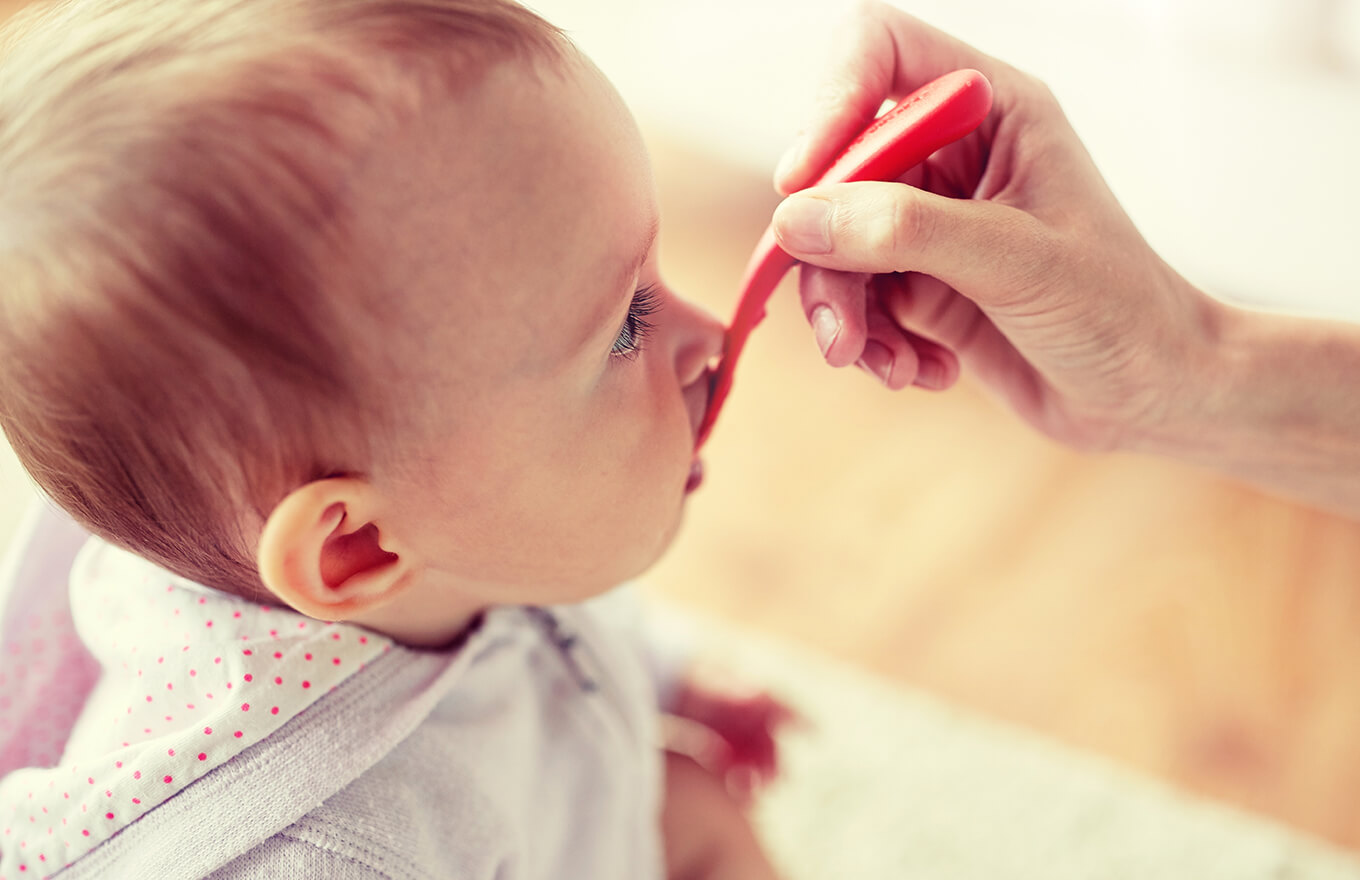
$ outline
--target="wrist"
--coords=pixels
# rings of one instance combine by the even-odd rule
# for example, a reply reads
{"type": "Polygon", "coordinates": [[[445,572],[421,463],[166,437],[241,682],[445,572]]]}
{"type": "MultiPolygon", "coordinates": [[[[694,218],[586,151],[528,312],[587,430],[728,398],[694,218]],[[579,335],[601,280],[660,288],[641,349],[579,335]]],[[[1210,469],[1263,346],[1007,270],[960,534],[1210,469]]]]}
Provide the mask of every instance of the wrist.
{"type": "Polygon", "coordinates": [[[1213,470],[1276,493],[1353,515],[1360,514],[1360,397],[1356,385],[1360,372],[1360,325],[1234,307],[1203,296],[1200,321],[1183,360],[1168,378],[1167,418],[1139,437],[1138,450],[1164,455],[1213,470]]]}
{"type": "Polygon", "coordinates": [[[1241,382],[1236,359],[1239,311],[1209,296],[1168,269],[1169,286],[1161,288],[1162,295],[1151,298],[1159,312],[1155,355],[1143,364],[1150,377],[1144,385],[1146,403],[1131,424],[1126,422],[1119,447],[1125,451],[1182,459],[1195,457],[1197,446],[1215,444],[1206,429],[1221,422],[1219,414],[1230,395],[1227,389],[1241,382]]]}

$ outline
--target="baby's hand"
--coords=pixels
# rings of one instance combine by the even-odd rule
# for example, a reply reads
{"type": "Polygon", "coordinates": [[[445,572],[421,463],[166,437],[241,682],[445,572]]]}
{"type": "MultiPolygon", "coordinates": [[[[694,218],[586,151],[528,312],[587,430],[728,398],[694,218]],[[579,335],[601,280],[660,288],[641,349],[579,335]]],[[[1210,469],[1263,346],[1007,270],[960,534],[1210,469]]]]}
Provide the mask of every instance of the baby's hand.
{"type": "Polygon", "coordinates": [[[779,769],[776,736],[781,725],[800,719],[796,712],[771,694],[761,690],[739,690],[726,685],[720,686],[691,677],[682,682],[670,714],[681,721],[674,730],[675,750],[685,752],[725,782],[731,794],[747,806],[759,788],[775,778],[779,769]]]}

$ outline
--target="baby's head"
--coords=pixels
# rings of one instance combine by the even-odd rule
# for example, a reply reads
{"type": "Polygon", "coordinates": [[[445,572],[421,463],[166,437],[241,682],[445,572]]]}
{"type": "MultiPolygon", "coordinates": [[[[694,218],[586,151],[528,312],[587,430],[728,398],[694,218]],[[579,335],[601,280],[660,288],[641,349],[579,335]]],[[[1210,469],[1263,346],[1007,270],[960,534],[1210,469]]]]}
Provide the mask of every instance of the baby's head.
{"type": "Polygon", "coordinates": [[[671,540],[689,487],[695,430],[707,401],[707,367],[721,346],[721,327],[667,291],[657,274],[655,202],[646,155],[627,112],[606,80],[549,24],[501,0],[79,0],[27,21],[0,63],[0,423],[38,485],[92,530],[198,582],[248,596],[261,587],[313,617],[358,620],[420,643],[450,636],[455,615],[491,604],[582,599],[646,568],[671,540]]]}

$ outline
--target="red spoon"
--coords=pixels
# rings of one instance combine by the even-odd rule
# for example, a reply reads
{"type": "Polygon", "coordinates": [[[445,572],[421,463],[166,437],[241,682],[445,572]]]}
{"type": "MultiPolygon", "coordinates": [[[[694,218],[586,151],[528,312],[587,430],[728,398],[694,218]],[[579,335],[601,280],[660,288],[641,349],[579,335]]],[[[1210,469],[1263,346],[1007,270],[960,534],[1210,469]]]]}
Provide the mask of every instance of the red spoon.
{"type": "MultiPolygon", "coordinates": [[[[866,180],[893,181],[940,149],[972,132],[989,113],[992,99],[991,85],[980,72],[968,69],[951,72],[921,87],[874,121],[838,157],[813,185],[866,180]]],[[[736,364],[750,334],[766,315],[765,305],[782,278],[797,261],[777,245],[772,228],[767,229],[753,252],[745,273],[737,311],[727,331],[723,355],[713,379],[710,403],[699,431],[696,449],[704,445],[729,393],[736,364]]]]}

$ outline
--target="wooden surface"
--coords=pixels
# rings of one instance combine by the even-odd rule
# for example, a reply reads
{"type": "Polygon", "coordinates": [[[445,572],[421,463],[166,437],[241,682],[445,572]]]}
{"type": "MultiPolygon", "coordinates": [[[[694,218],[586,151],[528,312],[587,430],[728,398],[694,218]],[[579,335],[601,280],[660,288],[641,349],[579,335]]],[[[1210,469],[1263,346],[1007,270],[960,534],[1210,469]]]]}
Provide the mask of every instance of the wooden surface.
{"type": "MultiPolygon", "coordinates": [[[[729,407],[707,450],[708,477],[676,545],[648,578],[655,592],[726,620],[791,639],[984,713],[1021,724],[1199,792],[1256,810],[1353,848],[1360,848],[1360,526],[1274,500],[1168,463],[1123,456],[1082,457],[1040,440],[967,383],[948,394],[887,393],[858,372],[823,367],[788,285],[749,348],[729,407]]],[[[672,285],[727,319],[745,258],[775,203],[766,180],[658,140],[654,147],[663,210],[662,261],[672,285]]],[[[0,0],[0,18],[23,3],[0,0]]]]}
{"type": "MultiPolygon", "coordinates": [[[[834,371],[822,365],[789,280],[750,345],[728,408],[707,449],[707,483],[693,499],[681,538],[648,578],[657,593],[733,622],[792,639],[995,717],[1014,721],[1196,791],[1258,811],[1351,847],[1360,847],[1360,525],[1300,508],[1180,466],[1134,456],[1078,456],[1041,439],[968,383],[944,395],[886,392],[857,370],[834,371]]],[[[741,268],[775,201],[766,180],[653,139],[663,213],[662,264],[674,288],[729,318],[741,268]]]]}

